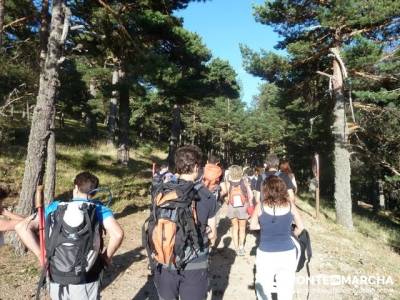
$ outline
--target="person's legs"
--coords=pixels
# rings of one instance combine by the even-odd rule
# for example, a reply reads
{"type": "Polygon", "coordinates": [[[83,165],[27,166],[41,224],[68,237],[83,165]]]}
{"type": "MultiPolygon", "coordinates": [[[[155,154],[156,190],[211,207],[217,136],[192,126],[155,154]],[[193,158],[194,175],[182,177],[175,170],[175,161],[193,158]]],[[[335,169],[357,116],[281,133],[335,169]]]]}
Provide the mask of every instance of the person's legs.
{"type": "Polygon", "coordinates": [[[156,287],[158,295],[160,300],[173,300],[178,299],[179,295],[180,276],[178,275],[176,270],[168,270],[164,268],[157,268],[154,273],[154,283],[156,287]]]}
{"type": "Polygon", "coordinates": [[[202,300],[206,299],[207,295],[208,285],[208,269],[201,269],[199,270],[188,270],[183,272],[182,276],[183,278],[179,287],[180,300],[202,300]]]}
{"type": "Polygon", "coordinates": [[[295,274],[297,265],[296,250],[294,249],[289,251],[279,252],[279,257],[276,261],[280,261],[280,268],[277,273],[276,278],[277,289],[278,299],[283,300],[292,300],[295,283],[295,274]]]}
{"type": "Polygon", "coordinates": [[[239,225],[239,220],[236,218],[232,218],[231,220],[232,226],[231,230],[232,238],[235,249],[236,250],[238,250],[238,243],[239,225]]]}
{"type": "Polygon", "coordinates": [[[257,249],[256,260],[256,270],[255,287],[257,298],[259,300],[268,300],[272,299],[271,293],[274,291],[273,287],[273,283],[275,274],[274,259],[274,252],[265,252],[257,249]]]}
{"type": "Polygon", "coordinates": [[[247,221],[246,219],[243,219],[239,220],[239,248],[241,248],[244,252],[244,245],[246,233],[246,229],[247,221]]]}
{"type": "Polygon", "coordinates": [[[62,286],[60,291],[60,285],[56,283],[50,282],[50,298],[53,300],[72,300],[76,299],[85,300],[100,300],[100,285],[98,280],[94,282],[89,283],[74,285],[62,286]]]}

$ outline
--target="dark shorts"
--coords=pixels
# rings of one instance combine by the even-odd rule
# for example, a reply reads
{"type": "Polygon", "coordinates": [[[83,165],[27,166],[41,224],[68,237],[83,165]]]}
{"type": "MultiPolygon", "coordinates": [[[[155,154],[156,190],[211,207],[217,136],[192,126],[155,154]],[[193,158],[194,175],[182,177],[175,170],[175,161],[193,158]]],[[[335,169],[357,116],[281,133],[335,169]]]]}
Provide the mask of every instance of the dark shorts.
{"type": "Polygon", "coordinates": [[[179,273],[175,270],[169,270],[165,268],[156,268],[154,276],[154,281],[160,300],[175,300],[179,298],[181,300],[203,300],[207,298],[208,282],[208,269],[188,270],[184,270],[179,273]]]}

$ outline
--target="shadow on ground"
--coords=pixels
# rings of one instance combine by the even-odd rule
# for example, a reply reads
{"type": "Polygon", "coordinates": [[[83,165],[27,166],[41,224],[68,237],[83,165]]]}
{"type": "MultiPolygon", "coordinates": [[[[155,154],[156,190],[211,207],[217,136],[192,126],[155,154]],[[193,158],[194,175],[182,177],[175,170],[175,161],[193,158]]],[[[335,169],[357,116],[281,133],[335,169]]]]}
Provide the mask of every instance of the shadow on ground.
{"type": "Polygon", "coordinates": [[[104,289],[112,283],[118,276],[124,272],[134,263],[142,260],[147,257],[141,253],[144,247],[137,247],[137,248],[119,255],[113,257],[113,263],[110,267],[105,270],[102,281],[102,289],[104,289]]]}
{"type": "Polygon", "coordinates": [[[133,204],[125,207],[121,212],[113,214],[116,219],[122,218],[129,215],[133,214],[139,211],[145,210],[149,208],[149,204],[139,205],[133,204]]]}
{"type": "MultiPolygon", "coordinates": [[[[210,256],[209,274],[209,278],[210,284],[209,289],[211,292],[211,300],[219,300],[224,298],[224,294],[229,284],[229,276],[231,268],[235,261],[236,253],[233,249],[229,248],[229,246],[232,241],[231,237],[226,237],[222,240],[224,247],[216,249],[214,253],[210,256]]],[[[221,227],[220,225],[218,229],[221,227]]]]}
{"type": "Polygon", "coordinates": [[[153,281],[153,277],[149,275],[145,284],[136,294],[132,299],[133,300],[158,300],[158,296],[153,281]]]}

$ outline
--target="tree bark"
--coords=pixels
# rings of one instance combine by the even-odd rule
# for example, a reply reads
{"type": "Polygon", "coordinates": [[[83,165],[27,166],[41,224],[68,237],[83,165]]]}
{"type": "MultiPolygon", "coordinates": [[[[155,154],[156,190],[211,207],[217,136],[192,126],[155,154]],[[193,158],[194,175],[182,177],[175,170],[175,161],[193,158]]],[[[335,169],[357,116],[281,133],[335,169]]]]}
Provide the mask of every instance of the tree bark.
{"type": "MultiPolygon", "coordinates": [[[[352,213],[352,205],[350,179],[351,179],[350,156],[348,148],[346,128],[346,124],[345,101],[343,85],[343,71],[337,58],[333,59],[333,70],[332,83],[335,102],[334,111],[334,116],[335,118],[332,131],[334,136],[334,158],[335,180],[335,193],[334,193],[336,213],[336,219],[337,223],[344,226],[349,229],[353,228],[352,213]]],[[[339,48],[335,48],[331,50],[334,52],[335,56],[339,55],[339,48]]]]}
{"type": "Polygon", "coordinates": [[[4,23],[5,5],[5,0],[0,0],[0,51],[2,51],[3,39],[3,31],[4,23]]]}
{"type": "Polygon", "coordinates": [[[56,173],[56,149],[55,126],[55,109],[53,109],[51,124],[49,131],[49,137],[47,145],[47,159],[46,163],[45,182],[45,189],[44,193],[45,203],[49,203],[53,200],[55,195],[56,173]]]}
{"type": "MultiPolygon", "coordinates": [[[[32,119],[23,181],[17,211],[19,214],[28,215],[32,213],[33,209],[33,202],[37,185],[43,183],[44,172],[46,156],[46,148],[51,134],[50,130],[53,118],[52,117],[54,112],[56,91],[59,84],[58,77],[59,64],[62,50],[68,29],[68,20],[70,13],[63,0],[54,0],[52,10],[51,26],[47,53],[44,68],[40,71],[43,73],[40,77],[39,90],[37,100],[32,119]]],[[[16,237],[13,238],[13,244],[18,254],[22,254],[24,249],[22,245],[16,237]]]]}
{"type": "Polygon", "coordinates": [[[175,153],[178,146],[178,142],[180,134],[182,128],[181,123],[181,110],[179,105],[175,104],[173,108],[172,117],[173,115],[173,122],[171,128],[171,133],[169,146],[168,163],[171,170],[173,170],[175,166],[175,153]]]}
{"type": "Polygon", "coordinates": [[[127,166],[129,162],[129,149],[130,145],[129,132],[129,122],[131,113],[130,109],[129,96],[129,86],[126,78],[126,74],[124,69],[120,67],[119,74],[120,81],[119,114],[119,132],[118,153],[117,158],[118,156],[118,162],[125,166],[127,166]]]}
{"type": "Polygon", "coordinates": [[[43,70],[47,54],[47,48],[49,33],[49,13],[48,15],[49,4],[48,0],[43,0],[42,2],[41,15],[40,38],[40,65],[43,70]]]}
{"type": "MultiPolygon", "coordinates": [[[[89,107],[85,113],[85,125],[90,131],[91,136],[95,137],[96,135],[97,137],[97,120],[96,115],[92,113],[92,112],[89,107]]],[[[95,99],[97,95],[96,80],[95,78],[92,78],[89,83],[89,94],[91,99],[95,99]]]]}
{"type": "Polygon", "coordinates": [[[112,95],[110,99],[109,106],[108,120],[107,124],[108,130],[108,143],[115,145],[116,140],[117,126],[118,101],[118,88],[117,86],[119,82],[119,73],[117,65],[115,65],[112,75],[112,82],[113,88],[112,95]]]}

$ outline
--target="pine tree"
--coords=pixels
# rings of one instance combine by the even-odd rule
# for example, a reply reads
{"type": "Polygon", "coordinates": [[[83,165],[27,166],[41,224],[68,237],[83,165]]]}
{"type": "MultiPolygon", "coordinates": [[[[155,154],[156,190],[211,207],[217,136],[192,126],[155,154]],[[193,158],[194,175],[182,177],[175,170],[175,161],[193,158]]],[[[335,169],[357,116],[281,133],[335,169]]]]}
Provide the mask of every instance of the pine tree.
{"type": "Polygon", "coordinates": [[[260,56],[255,54],[243,47],[242,52],[248,63],[249,70],[271,82],[275,82],[287,87],[295,82],[305,82],[308,86],[317,71],[327,75],[325,71],[333,68],[333,75],[327,74],[332,79],[335,118],[333,124],[335,177],[335,194],[336,214],[338,223],[352,229],[350,178],[349,146],[347,140],[347,135],[344,129],[346,125],[344,84],[348,73],[340,52],[342,47],[353,40],[358,35],[373,37],[377,40],[384,40],[391,34],[393,29],[398,27],[399,2],[389,1],[343,1],[327,2],[279,1],[268,2],[255,8],[256,20],[264,24],[273,26],[275,31],[284,38],[276,46],[281,49],[287,49],[289,56],[285,58],[272,53],[264,53],[260,56]],[[297,77],[299,73],[302,77],[297,77]]]}

